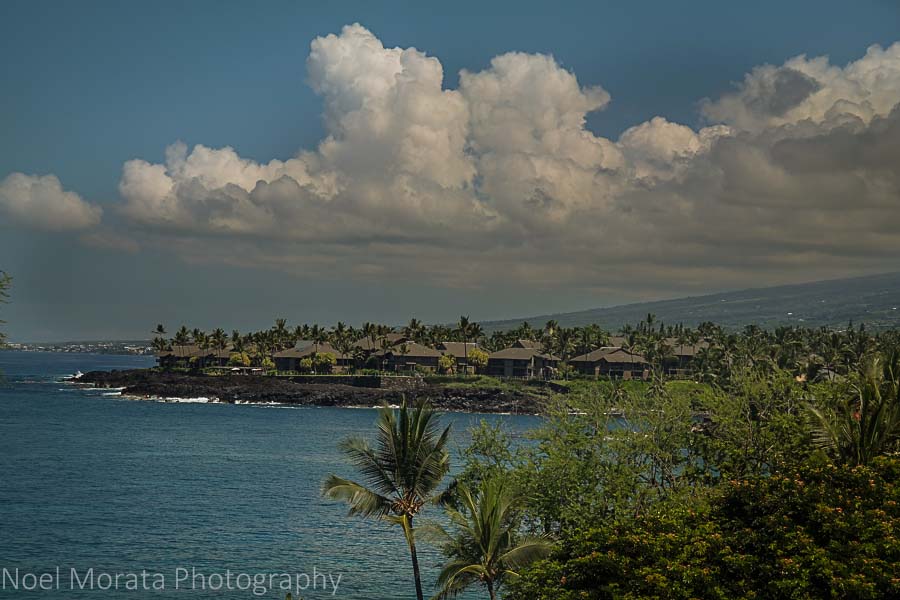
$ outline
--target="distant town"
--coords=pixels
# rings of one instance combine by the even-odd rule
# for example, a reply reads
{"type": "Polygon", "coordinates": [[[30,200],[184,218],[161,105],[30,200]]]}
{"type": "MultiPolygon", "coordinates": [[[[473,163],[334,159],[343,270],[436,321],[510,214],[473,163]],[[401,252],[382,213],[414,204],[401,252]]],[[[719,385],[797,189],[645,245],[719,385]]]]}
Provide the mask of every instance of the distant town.
{"type": "Polygon", "coordinates": [[[7,350],[30,352],[52,352],[75,353],[111,354],[120,355],[152,355],[154,352],[148,340],[133,340],[131,341],[84,341],[29,343],[9,343],[3,348],[7,350]]]}

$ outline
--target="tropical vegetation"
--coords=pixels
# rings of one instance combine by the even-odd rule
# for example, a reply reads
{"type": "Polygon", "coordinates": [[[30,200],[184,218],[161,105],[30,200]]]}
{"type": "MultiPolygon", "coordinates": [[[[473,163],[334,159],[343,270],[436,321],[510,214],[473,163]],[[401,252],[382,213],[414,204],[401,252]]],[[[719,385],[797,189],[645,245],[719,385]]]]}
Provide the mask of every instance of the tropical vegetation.
{"type": "Polygon", "coordinates": [[[377,437],[373,446],[362,437],[352,437],[342,441],[341,448],[362,477],[360,482],[333,475],[329,476],[323,484],[323,492],[326,497],[347,502],[350,514],[384,521],[401,527],[410,552],[417,599],[423,600],[423,591],[417,551],[415,520],[425,507],[436,499],[439,486],[449,470],[449,457],[447,446],[450,427],[440,429],[436,415],[429,406],[421,403],[412,408],[404,401],[397,412],[387,407],[381,409],[377,422],[377,437]]]}
{"type": "MultiPolygon", "coordinates": [[[[471,443],[460,451],[455,478],[429,480],[427,493],[416,494],[421,511],[439,491],[444,510],[419,527],[419,539],[436,545],[446,559],[434,582],[435,598],[451,597],[469,589],[510,600],[900,598],[900,337],[896,331],[871,332],[853,325],[839,331],[786,328],[769,332],[755,327],[731,333],[708,323],[696,329],[664,326],[650,319],[622,331],[625,344],[640,351],[652,368],[647,381],[577,378],[557,384],[563,392],[549,399],[541,423],[522,440],[499,425],[482,424],[471,431],[471,443]],[[700,345],[689,375],[673,376],[660,366],[673,344],[700,345]]],[[[551,324],[534,337],[568,341],[569,352],[604,343],[602,331],[565,333],[551,324]]],[[[385,507],[355,487],[336,497],[385,507]]],[[[374,451],[353,462],[361,470],[386,454],[374,451]]],[[[393,428],[379,425],[378,439],[393,428]]],[[[376,485],[377,478],[364,481],[365,490],[376,485]]],[[[509,334],[523,340],[524,328],[509,334]]],[[[562,341],[554,350],[565,356],[562,341]]]]}

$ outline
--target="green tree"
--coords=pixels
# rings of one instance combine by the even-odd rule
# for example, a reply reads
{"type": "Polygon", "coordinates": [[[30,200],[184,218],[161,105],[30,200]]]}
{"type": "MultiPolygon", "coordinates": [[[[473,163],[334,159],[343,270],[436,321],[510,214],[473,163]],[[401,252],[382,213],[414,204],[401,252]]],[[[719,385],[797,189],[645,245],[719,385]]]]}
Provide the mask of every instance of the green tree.
{"type": "Polygon", "coordinates": [[[315,353],[312,359],[314,368],[316,373],[331,373],[337,362],[335,355],[328,352],[323,352],[321,353],[315,353]]]}
{"type": "Polygon", "coordinates": [[[876,356],[867,364],[858,381],[851,386],[851,397],[831,409],[808,406],[814,425],[814,437],[816,444],[841,461],[854,465],[867,464],[877,456],[897,449],[900,442],[900,353],[895,351],[887,357],[876,356]]]}
{"type": "Polygon", "coordinates": [[[182,325],[174,335],[172,342],[172,347],[177,347],[177,351],[179,358],[183,359],[185,356],[185,348],[190,339],[190,334],[186,326],[182,325]]]}
{"type": "Polygon", "coordinates": [[[482,371],[487,367],[489,356],[487,353],[479,348],[474,348],[468,353],[468,357],[467,359],[469,363],[477,372],[482,371]]]}
{"type": "Polygon", "coordinates": [[[438,361],[438,369],[440,373],[445,374],[451,374],[455,373],[456,369],[456,361],[455,357],[451,354],[445,354],[440,357],[438,361]]]}
{"type": "Polygon", "coordinates": [[[613,522],[573,532],[553,557],[524,570],[507,595],[507,600],[633,600],[653,598],[675,600],[782,600],[832,598],[867,600],[900,597],[900,459],[882,456],[867,466],[807,465],[797,470],[723,482],[708,506],[701,503],[673,503],[636,519],[613,522]]]}
{"type": "Polygon", "coordinates": [[[468,316],[461,316],[458,322],[455,330],[464,345],[464,364],[468,366],[468,342],[471,340],[476,340],[483,335],[483,331],[480,325],[469,320],[468,316]]]}
{"type": "Polygon", "coordinates": [[[522,538],[518,535],[517,498],[502,478],[483,479],[474,494],[463,482],[456,487],[456,497],[459,505],[458,509],[448,505],[445,510],[453,529],[449,531],[434,523],[429,529],[430,537],[436,541],[448,560],[438,576],[437,585],[439,590],[434,599],[443,599],[455,596],[472,585],[481,584],[486,588],[491,600],[496,600],[498,591],[505,581],[518,577],[518,569],[548,555],[551,549],[551,543],[545,538],[522,538]]]}
{"type": "Polygon", "coordinates": [[[251,364],[251,360],[249,356],[246,352],[234,352],[229,355],[228,365],[238,367],[249,367],[251,364]]]}
{"type": "Polygon", "coordinates": [[[420,342],[424,335],[425,327],[419,319],[411,318],[408,324],[402,330],[404,336],[415,342],[420,342]]]}
{"type": "MultiPolygon", "coordinates": [[[[228,336],[222,328],[218,328],[210,335],[210,343],[217,354],[223,353],[226,349],[228,345],[228,336]]],[[[217,355],[215,362],[218,364],[219,359],[217,355]]]]}
{"type": "Polygon", "coordinates": [[[326,497],[346,502],[350,505],[349,514],[382,520],[401,527],[410,551],[417,598],[423,600],[421,577],[418,561],[414,520],[433,498],[437,489],[449,470],[449,457],[447,446],[450,429],[449,425],[441,431],[436,415],[427,403],[419,403],[411,409],[404,398],[398,411],[385,407],[381,409],[376,423],[377,433],[374,445],[362,437],[351,437],[341,443],[341,449],[362,476],[360,483],[331,474],[323,484],[323,493],[326,497]]]}

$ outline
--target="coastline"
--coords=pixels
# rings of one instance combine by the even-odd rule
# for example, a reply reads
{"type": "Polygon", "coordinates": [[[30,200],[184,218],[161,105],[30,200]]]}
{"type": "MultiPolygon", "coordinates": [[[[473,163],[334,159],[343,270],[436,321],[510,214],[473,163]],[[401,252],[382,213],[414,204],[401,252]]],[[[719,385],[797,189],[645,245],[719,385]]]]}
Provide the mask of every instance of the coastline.
{"type": "Polygon", "coordinates": [[[450,385],[431,385],[420,382],[401,389],[387,389],[330,383],[303,383],[270,377],[241,375],[209,376],[155,371],[147,368],[119,371],[91,371],[67,382],[79,386],[113,390],[128,399],[188,403],[209,403],[283,406],[292,407],[331,407],[369,409],[383,405],[399,405],[404,396],[411,400],[428,399],[436,410],[449,412],[504,414],[539,414],[543,412],[545,396],[518,391],[489,387],[458,387],[450,385]]]}

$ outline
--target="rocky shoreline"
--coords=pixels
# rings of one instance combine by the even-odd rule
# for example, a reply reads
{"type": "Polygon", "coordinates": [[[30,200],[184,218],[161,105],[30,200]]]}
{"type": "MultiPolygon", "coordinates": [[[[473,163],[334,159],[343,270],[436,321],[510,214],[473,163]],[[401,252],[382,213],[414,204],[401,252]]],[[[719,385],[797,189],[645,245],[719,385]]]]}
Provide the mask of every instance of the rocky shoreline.
{"type": "Polygon", "coordinates": [[[411,400],[427,398],[437,410],[468,412],[537,414],[542,412],[545,399],[542,395],[496,388],[455,387],[451,385],[411,385],[406,389],[387,389],[327,383],[301,383],[280,378],[240,375],[209,376],[136,369],[121,371],[94,371],[84,374],[72,383],[92,387],[121,389],[123,395],[139,398],[206,398],[226,403],[273,403],[308,406],[333,407],[370,407],[385,403],[398,404],[404,395],[411,400]]]}

